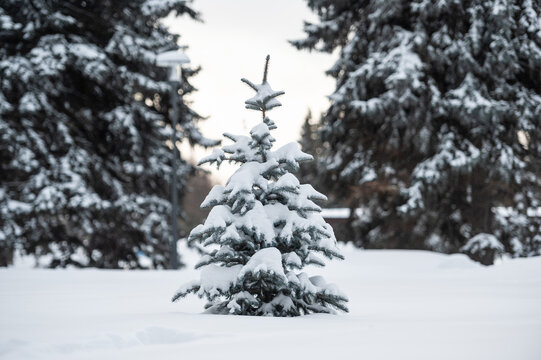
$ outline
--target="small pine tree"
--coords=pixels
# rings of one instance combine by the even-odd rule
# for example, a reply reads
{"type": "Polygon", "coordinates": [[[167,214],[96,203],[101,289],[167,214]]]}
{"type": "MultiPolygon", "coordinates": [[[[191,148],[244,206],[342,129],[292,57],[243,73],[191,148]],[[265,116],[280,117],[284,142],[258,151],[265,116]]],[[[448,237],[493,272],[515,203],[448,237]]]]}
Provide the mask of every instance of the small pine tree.
{"type": "Polygon", "coordinates": [[[224,134],[233,144],[213,151],[211,155],[202,159],[199,164],[214,163],[218,166],[225,160],[241,164],[239,169],[230,177],[225,186],[215,185],[201,206],[213,207],[205,223],[194,228],[189,237],[189,241],[199,241],[203,246],[215,247],[197,263],[196,268],[202,268],[200,279],[181,287],[171,300],[175,301],[191,293],[208,299],[207,310],[212,313],[247,315],[293,316],[315,312],[331,313],[334,308],[346,311],[347,298],[334,285],[326,283],[321,276],[310,277],[304,272],[295,272],[310,264],[324,266],[324,262],[315,253],[320,253],[330,259],[343,257],[337,248],[332,228],[325,222],[319,213],[321,209],[314,201],[327,199],[310,185],[302,185],[290,171],[298,171],[299,162],[311,160],[311,156],[299,150],[296,143],[290,143],[271,152],[274,140],[269,131],[277,127],[265,113],[280,104],[276,98],[285,92],[272,90],[267,80],[269,57],[267,55],[262,83],[258,85],[242,78],[257,94],[246,101],[246,108],[261,111],[263,121],[251,129],[250,136],[224,134]]]}
{"type": "Polygon", "coordinates": [[[316,181],[318,180],[318,171],[317,167],[318,163],[318,153],[321,148],[321,142],[317,135],[319,124],[312,124],[312,114],[309,109],[301,129],[301,136],[299,142],[300,147],[302,151],[310,154],[314,157],[314,161],[306,162],[300,164],[300,168],[298,173],[298,177],[301,181],[316,185],[316,181]]]}

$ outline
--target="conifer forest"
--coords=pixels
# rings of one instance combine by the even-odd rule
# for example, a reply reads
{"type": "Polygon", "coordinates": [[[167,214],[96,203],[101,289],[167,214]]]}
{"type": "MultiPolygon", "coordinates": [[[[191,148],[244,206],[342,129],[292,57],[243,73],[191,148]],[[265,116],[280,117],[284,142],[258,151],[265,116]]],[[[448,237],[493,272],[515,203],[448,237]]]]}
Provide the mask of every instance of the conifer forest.
{"type": "Polygon", "coordinates": [[[0,320],[0,358],[8,360],[149,359],[308,359],[455,360],[541,360],[541,1],[527,0],[0,0],[0,320]]]}

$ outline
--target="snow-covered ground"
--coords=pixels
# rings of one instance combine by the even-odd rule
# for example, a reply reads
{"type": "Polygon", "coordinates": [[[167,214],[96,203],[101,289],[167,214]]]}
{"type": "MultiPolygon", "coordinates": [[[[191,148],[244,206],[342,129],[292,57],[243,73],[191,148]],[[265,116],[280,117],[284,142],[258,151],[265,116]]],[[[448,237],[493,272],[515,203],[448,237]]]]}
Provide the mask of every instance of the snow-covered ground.
{"type": "MultiPolygon", "coordinates": [[[[338,315],[313,315],[296,318],[269,318],[211,315],[201,314],[203,301],[193,297],[174,304],[169,299],[180,284],[196,278],[194,270],[163,271],[37,270],[20,265],[13,268],[0,270],[0,359],[255,359],[438,359],[498,359],[541,360],[541,258],[508,260],[491,267],[483,267],[460,255],[449,256],[421,251],[363,251],[345,247],[346,261],[334,261],[325,269],[309,269],[310,274],[323,273],[328,280],[336,283],[350,298],[350,313],[338,315]]],[[[193,254],[184,258],[193,264],[195,258],[193,254]]]]}

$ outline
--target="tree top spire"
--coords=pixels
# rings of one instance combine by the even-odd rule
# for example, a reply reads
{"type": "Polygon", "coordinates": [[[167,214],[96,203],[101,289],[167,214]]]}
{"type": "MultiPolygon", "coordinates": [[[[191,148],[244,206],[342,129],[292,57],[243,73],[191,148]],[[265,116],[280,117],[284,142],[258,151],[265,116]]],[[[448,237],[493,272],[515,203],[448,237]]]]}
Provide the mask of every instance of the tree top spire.
{"type": "Polygon", "coordinates": [[[263,77],[263,80],[261,84],[255,84],[248,80],[244,78],[240,80],[245,83],[249,86],[255,91],[256,91],[256,95],[249,99],[245,101],[246,107],[248,109],[256,110],[261,111],[264,119],[265,119],[265,112],[273,108],[282,105],[279,101],[274,98],[284,94],[284,91],[273,91],[269,83],[267,82],[268,68],[270,57],[268,54],[266,58],[263,77]]]}
{"type": "Polygon", "coordinates": [[[265,61],[264,73],[262,82],[264,83],[267,82],[268,67],[270,59],[270,55],[267,55],[265,61]]]}

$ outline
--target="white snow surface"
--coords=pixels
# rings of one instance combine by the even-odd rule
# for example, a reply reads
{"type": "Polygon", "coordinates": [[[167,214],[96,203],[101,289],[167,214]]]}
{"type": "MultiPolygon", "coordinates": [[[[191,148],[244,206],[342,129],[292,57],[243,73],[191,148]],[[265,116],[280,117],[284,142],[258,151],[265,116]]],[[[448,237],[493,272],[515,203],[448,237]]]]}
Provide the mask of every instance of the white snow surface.
{"type": "MultiPolygon", "coordinates": [[[[326,219],[348,219],[350,215],[350,209],[348,208],[323,208],[321,212],[321,216],[326,219]]],[[[355,210],[355,215],[360,218],[364,213],[364,211],[362,208],[358,208],[356,209],[355,210]]]]}
{"type": "Polygon", "coordinates": [[[201,314],[203,301],[193,296],[171,304],[170,299],[179,283],[184,283],[196,277],[196,272],[190,268],[200,256],[181,248],[188,270],[172,271],[48,270],[32,268],[27,259],[19,260],[15,267],[0,270],[0,358],[7,360],[42,359],[131,359],[312,359],[346,359],[433,360],[502,359],[541,360],[541,257],[499,261],[495,266],[484,267],[471,261],[463,254],[445,255],[423,251],[359,250],[347,246],[342,248],[346,261],[330,261],[326,268],[308,268],[310,275],[323,275],[329,281],[338,285],[349,298],[350,314],[332,315],[319,314],[295,318],[276,318],[201,314]]]}

